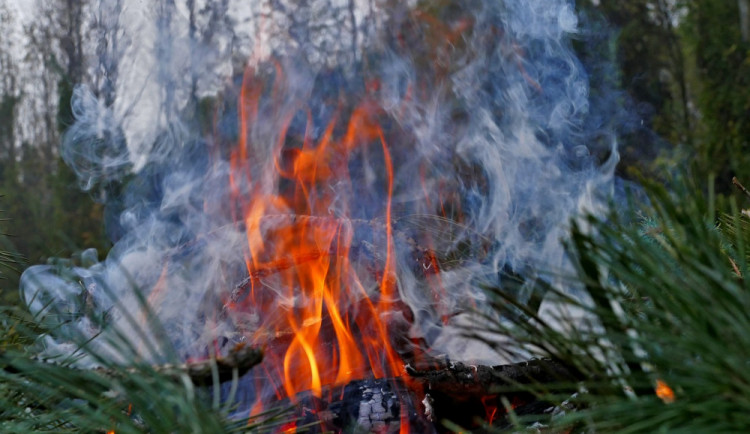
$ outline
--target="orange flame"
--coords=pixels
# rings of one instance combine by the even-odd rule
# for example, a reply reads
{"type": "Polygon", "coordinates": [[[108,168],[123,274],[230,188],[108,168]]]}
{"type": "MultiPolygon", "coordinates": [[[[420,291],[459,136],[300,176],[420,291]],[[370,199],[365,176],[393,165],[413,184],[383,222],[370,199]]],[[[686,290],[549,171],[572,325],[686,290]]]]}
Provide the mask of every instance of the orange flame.
{"type": "MultiPolygon", "coordinates": [[[[307,132],[299,148],[285,149],[287,131],[294,114],[283,115],[273,160],[259,171],[250,167],[254,129],[258,128],[259,100],[263,92],[262,84],[254,78],[255,71],[248,68],[243,80],[239,108],[241,132],[231,159],[230,189],[241,211],[235,215],[238,226],[245,229],[247,240],[246,266],[250,277],[248,296],[241,302],[227,302],[227,308],[236,313],[246,309],[265,313],[261,327],[253,331],[251,337],[255,345],[265,345],[266,370],[279,398],[287,397],[293,400],[299,392],[308,391],[321,397],[325,386],[345,385],[353,380],[369,377],[386,378],[401,376],[402,363],[391,343],[385,314],[393,312],[399,294],[396,282],[391,220],[391,199],[393,187],[393,167],[387,142],[377,119],[383,110],[372,101],[366,100],[353,109],[344,130],[339,125],[341,113],[333,117],[315,144],[307,132]],[[381,267],[376,273],[379,284],[376,295],[369,294],[350,259],[354,229],[348,215],[350,205],[331,192],[329,185],[351,185],[348,166],[351,153],[371,146],[381,154],[385,168],[382,188],[387,198],[384,210],[384,224],[378,229],[386,240],[381,267]],[[328,210],[335,206],[338,214],[334,217],[328,210]]],[[[278,84],[283,71],[277,64],[276,76],[278,84]]],[[[307,112],[309,131],[312,122],[307,112]]]]}

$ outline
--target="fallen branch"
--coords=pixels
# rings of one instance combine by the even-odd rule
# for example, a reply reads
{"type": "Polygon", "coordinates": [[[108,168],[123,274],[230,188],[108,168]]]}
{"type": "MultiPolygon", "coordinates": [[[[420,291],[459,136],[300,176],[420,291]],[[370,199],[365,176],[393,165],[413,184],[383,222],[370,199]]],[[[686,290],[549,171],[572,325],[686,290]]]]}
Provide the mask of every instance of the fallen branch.
{"type": "MultiPolygon", "coordinates": [[[[241,376],[248,372],[251,368],[259,364],[263,358],[262,352],[255,348],[242,344],[232,349],[227,356],[216,358],[179,364],[168,364],[151,366],[147,369],[139,367],[125,367],[119,368],[101,367],[93,369],[95,373],[110,377],[120,377],[140,373],[147,373],[149,369],[158,374],[177,379],[187,376],[195,384],[202,385],[211,384],[216,376],[219,382],[225,382],[241,376]]],[[[34,365],[39,366],[39,364],[56,365],[55,363],[33,358],[15,359],[0,351],[0,369],[10,374],[21,375],[26,375],[34,369],[34,365]]],[[[77,371],[73,366],[59,365],[60,367],[77,371]]]]}
{"type": "MultiPolygon", "coordinates": [[[[261,350],[240,343],[226,356],[222,357],[184,363],[175,365],[171,364],[158,365],[151,367],[156,373],[170,377],[179,378],[185,376],[189,377],[193,383],[200,385],[211,384],[214,380],[214,374],[219,382],[224,382],[240,377],[262,361],[263,357],[261,350]]],[[[127,368],[120,370],[109,368],[97,368],[96,371],[104,375],[116,377],[121,376],[125,373],[132,374],[142,370],[138,368],[127,368]]]]}

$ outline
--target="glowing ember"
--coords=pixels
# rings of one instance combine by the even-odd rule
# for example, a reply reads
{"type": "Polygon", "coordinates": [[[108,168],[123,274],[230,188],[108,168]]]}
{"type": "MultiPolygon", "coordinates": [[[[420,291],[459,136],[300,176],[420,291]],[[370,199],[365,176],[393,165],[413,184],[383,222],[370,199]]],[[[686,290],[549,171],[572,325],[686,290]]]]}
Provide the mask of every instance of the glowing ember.
{"type": "Polygon", "coordinates": [[[675,400],[675,396],[674,391],[663,381],[658,378],[656,382],[655,393],[664,403],[669,404],[673,403],[675,400]]]}
{"type": "Polygon", "coordinates": [[[496,404],[497,396],[494,395],[482,397],[481,402],[484,407],[485,411],[485,420],[490,426],[494,422],[497,416],[498,412],[498,407],[496,404]]]}

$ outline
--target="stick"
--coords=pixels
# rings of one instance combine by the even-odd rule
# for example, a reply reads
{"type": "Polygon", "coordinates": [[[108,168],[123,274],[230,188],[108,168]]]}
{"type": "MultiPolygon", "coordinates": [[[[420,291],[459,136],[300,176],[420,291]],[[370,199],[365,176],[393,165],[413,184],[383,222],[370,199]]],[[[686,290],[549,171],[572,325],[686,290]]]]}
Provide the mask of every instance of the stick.
{"type": "MultiPolygon", "coordinates": [[[[152,367],[155,372],[171,377],[177,378],[187,375],[197,385],[212,384],[214,368],[218,374],[219,382],[231,381],[236,370],[237,378],[243,375],[262,361],[263,356],[261,351],[248,345],[239,344],[225,357],[214,358],[205,360],[174,365],[173,364],[157,365],[152,367]]],[[[96,371],[106,376],[122,376],[123,372],[109,368],[97,368],[96,371]]],[[[130,374],[141,371],[137,368],[126,368],[124,371],[130,374]]]]}
{"type": "Polygon", "coordinates": [[[732,178],[732,183],[742,192],[748,197],[750,198],[750,191],[740,183],[736,176],[732,178]]]}
{"type": "MultiPolygon", "coordinates": [[[[236,372],[238,378],[262,361],[263,356],[261,351],[248,345],[240,344],[233,348],[228,355],[223,357],[180,364],[168,364],[152,366],[151,369],[157,373],[178,379],[186,375],[196,384],[201,385],[210,384],[213,380],[213,372],[218,373],[219,383],[231,380],[236,372]]],[[[93,372],[110,377],[122,377],[128,374],[133,374],[146,371],[141,368],[129,367],[119,369],[113,368],[101,367],[93,369],[93,372]]],[[[21,368],[14,363],[12,358],[5,359],[6,354],[0,351],[0,359],[1,369],[7,373],[25,375],[25,369],[21,368]]],[[[37,359],[33,359],[36,363],[51,364],[55,363],[37,359]]],[[[71,365],[65,367],[75,370],[71,365]]]]}

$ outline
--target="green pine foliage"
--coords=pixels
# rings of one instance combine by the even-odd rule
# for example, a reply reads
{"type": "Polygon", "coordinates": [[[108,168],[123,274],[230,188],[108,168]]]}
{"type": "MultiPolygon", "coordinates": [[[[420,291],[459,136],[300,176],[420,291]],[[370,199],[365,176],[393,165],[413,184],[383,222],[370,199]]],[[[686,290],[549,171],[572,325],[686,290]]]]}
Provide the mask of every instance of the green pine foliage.
{"type": "MultiPolygon", "coordinates": [[[[745,277],[748,271],[750,239],[750,219],[738,212],[716,219],[712,200],[696,194],[695,185],[681,181],[673,194],[658,184],[648,186],[652,206],[626,220],[613,213],[606,220],[588,219],[593,231],[574,224],[570,247],[581,286],[576,294],[553,290],[555,301],[566,308],[553,315],[542,316],[527,308],[525,317],[510,324],[495,322],[494,333],[510,336],[540,355],[562,361],[579,375],[575,380],[563,379],[557,384],[517,386],[557,405],[567,400],[568,411],[554,416],[534,417],[556,432],[748,432],[750,427],[750,368],[750,283],[745,277]],[[575,320],[576,327],[559,327],[575,320]]],[[[506,310],[515,302],[497,289],[490,291],[495,309],[506,310]]],[[[530,420],[518,417],[518,424],[529,424],[530,420]]]]}
{"type": "MultiPolygon", "coordinates": [[[[98,353],[84,336],[61,335],[61,329],[70,318],[70,313],[50,305],[33,317],[24,306],[0,303],[0,433],[60,433],[64,432],[169,433],[181,432],[202,433],[263,432],[276,430],[290,419],[284,408],[251,418],[238,416],[237,404],[232,397],[220,400],[218,375],[212,386],[196,385],[187,374],[176,376],[174,372],[166,372],[149,363],[143,362],[130,337],[111,330],[93,339],[105,339],[116,349],[120,359],[131,361],[121,365],[98,353]],[[47,337],[62,337],[77,344],[78,348],[68,357],[45,361],[37,356],[47,337]],[[99,369],[82,369],[75,366],[76,360],[84,357],[95,361],[99,369]]],[[[150,354],[160,354],[160,359],[176,365],[180,362],[167,342],[159,342],[158,348],[151,346],[150,354]]],[[[17,255],[0,250],[0,268],[13,269],[18,261],[17,255]]],[[[153,320],[134,328],[160,330],[160,325],[153,320]]],[[[106,328],[106,318],[91,317],[92,324],[106,328]]],[[[236,390],[237,375],[230,389],[236,390]]],[[[145,300],[141,300],[144,311],[148,312],[145,300]]],[[[136,325],[136,319],[130,318],[131,324],[136,325]]]]}
{"type": "MultiPolygon", "coordinates": [[[[236,402],[231,398],[220,400],[218,379],[210,386],[195,385],[187,374],[176,375],[174,370],[168,373],[140,360],[130,338],[111,331],[94,339],[107,339],[123,359],[131,361],[123,366],[95,352],[85,340],[72,337],[80,346],[69,357],[52,360],[42,360],[34,355],[46,336],[58,335],[56,328],[65,322],[64,313],[57,313],[51,305],[43,316],[33,318],[21,307],[0,308],[0,433],[114,432],[119,433],[205,433],[268,432],[278,429],[290,419],[284,409],[249,418],[236,415],[236,402]],[[74,366],[75,359],[87,357],[97,362],[98,369],[82,369],[74,366]]],[[[175,362],[176,358],[168,352],[169,345],[161,342],[158,350],[151,347],[151,353],[164,353],[163,360],[175,362]]],[[[149,327],[160,327],[152,322],[149,327]]]]}

